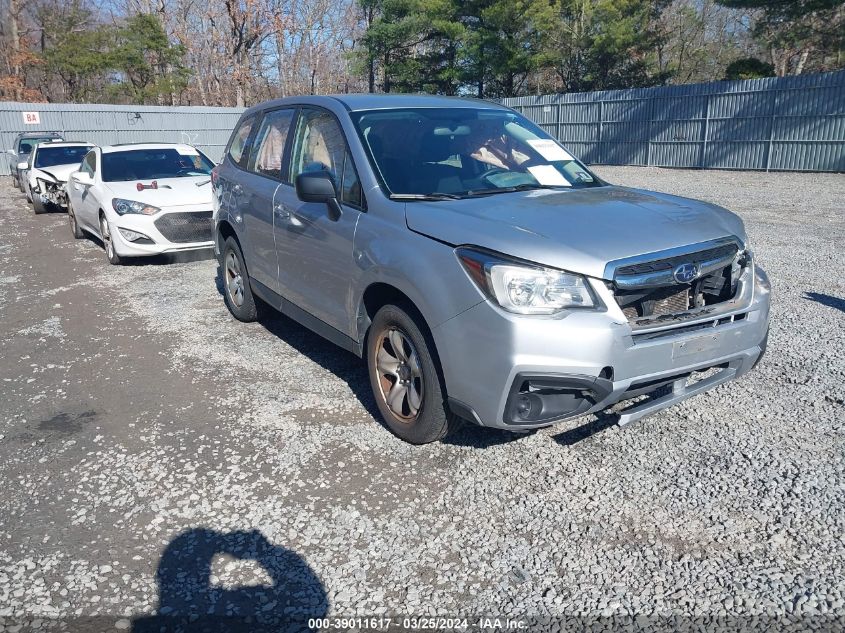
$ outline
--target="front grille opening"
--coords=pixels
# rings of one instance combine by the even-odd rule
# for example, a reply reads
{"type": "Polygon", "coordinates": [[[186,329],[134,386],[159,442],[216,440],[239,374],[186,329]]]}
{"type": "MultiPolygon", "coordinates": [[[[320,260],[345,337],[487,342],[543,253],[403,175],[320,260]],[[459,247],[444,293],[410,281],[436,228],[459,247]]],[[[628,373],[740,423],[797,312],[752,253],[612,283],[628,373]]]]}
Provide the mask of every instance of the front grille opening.
{"type": "Polygon", "coordinates": [[[212,240],[213,228],[212,211],[202,211],[200,212],[185,212],[165,214],[155,221],[155,226],[168,241],[178,243],[203,242],[212,240]]]}
{"type": "Polygon", "coordinates": [[[666,320],[677,314],[702,309],[729,301],[736,297],[742,273],[749,264],[746,253],[740,253],[736,244],[732,243],[695,253],[625,266],[617,269],[614,278],[616,283],[609,283],[616,300],[629,322],[644,325],[655,319],[666,320]],[[693,263],[707,268],[703,276],[689,283],[676,283],[671,272],[677,266],[685,263],[693,263]]]}
{"type": "Polygon", "coordinates": [[[690,284],[678,284],[658,287],[629,290],[615,290],[615,298],[629,322],[675,314],[719,304],[734,299],[738,289],[738,282],[745,265],[744,261],[740,260],[709,274],[690,284]]]}
{"type": "Polygon", "coordinates": [[[692,307],[690,304],[691,300],[690,285],[666,287],[647,290],[617,292],[616,299],[629,321],[639,318],[655,316],[686,311],[692,307]]]}

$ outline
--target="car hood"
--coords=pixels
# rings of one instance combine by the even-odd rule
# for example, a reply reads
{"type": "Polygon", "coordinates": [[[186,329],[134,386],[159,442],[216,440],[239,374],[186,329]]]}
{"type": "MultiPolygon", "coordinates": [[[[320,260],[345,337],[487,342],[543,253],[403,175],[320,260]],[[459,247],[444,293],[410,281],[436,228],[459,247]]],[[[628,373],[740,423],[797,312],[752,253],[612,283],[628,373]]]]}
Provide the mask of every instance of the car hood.
{"type": "Polygon", "coordinates": [[[518,258],[599,278],[604,277],[607,262],[734,235],[744,243],[746,238],[742,221],[735,214],[709,203],[653,192],[613,186],[585,189],[528,191],[451,201],[406,203],[406,222],[411,230],[454,245],[476,245],[518,258]]]}
{"type": "Polygon", "coordinates": [[[159,188],[138,190],[137,184],[150,185],[153,180],[147,180],[104,183],[114,197],[137,201],[159,207],[207,205],[210,210],[212,201],[212,188],[210,184],[210,176],[200,176],[196,177],[187,177],[155,179],[159,188]]]}
{"type": "Polygon", "coordinates": [[[37,172],[42,172],[60,182],[67,182],[70,174],[79,170],[80,164],[75,162],[74,164],[58,165],[42,168],[33,168],[33,170],[37,175],[37,172]]]}

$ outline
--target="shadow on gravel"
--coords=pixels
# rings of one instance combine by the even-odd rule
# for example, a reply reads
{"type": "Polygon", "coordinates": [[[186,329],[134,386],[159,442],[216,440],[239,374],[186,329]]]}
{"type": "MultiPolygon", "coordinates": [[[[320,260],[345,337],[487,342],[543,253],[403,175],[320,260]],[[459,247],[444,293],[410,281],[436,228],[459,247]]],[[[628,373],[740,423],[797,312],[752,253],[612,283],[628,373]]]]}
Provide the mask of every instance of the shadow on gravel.
{"type": "MultiPolygon", "coordinates": [[[[162,254],[144,257],[138,257],[122,258],[120,266],[148,266],[163,265],[181,263],[188,263],[200,261],[209,261],[215,259],[214,253],[212,247],[202,249],[162,254]]],[[[105,259],[105,255],[103,241],[85,232],[85,239],[103,251],[102,257],[105,259]]]]}
{"type": "Polygon", "coordinates": [[[323,584],[302,557],[290,550],[270,543],[259,531],[222,533],[202,528],[195,528],[180,534],[165,548],[158,566],[159,609],[156,615],[136,619],[132,624],[133,633],[167,632],[200,633],[249,633],[317,630],[308,626],[309,619],[325,617],[328,609],[328,598],[323,584]],[[246,561],[255,561],[268,573],[272,585],[244,586],[228,589],[212,583],[212,561],[219,554],[246,561]]]}
{"type": "Polygon", "coordinates": [[[821,304],[845,313],[845,299],[835,297],[830,295],[808,291],[804,293],[804,298],[821,304]]]}
{"type": "Polygon", "coordinates": [[[533,434],[537,431],[529,430],[522,433],[480,426],[471,422],[465,422],[462,427],[442,440],[441,443],[456,446],[476,448],[489,448],[510,443],[533,434]]]}
{"type": "MultiPolygon", "coordinates": [[[[372,394],[365,364],[360,358],[330,342],[293,320],[270,308],[260,312],[258,322],[271,333],[297,351],[344,381],[371,417],[381,423],[381,417],[372,394]]],[[[221,270],[218,265],[215,281],[216,287],[222,298],[224,290],[221,270]]]]}
{"type": "Polygon", "coordinates": [[[595,418],[585,424],[553,436],[553,439],[559,444],[565,446],[572,446],[584,440],[613,426],[618,422],[619,416],[615,414],[610,414],[602,412],[592,414],[595,418]]]}

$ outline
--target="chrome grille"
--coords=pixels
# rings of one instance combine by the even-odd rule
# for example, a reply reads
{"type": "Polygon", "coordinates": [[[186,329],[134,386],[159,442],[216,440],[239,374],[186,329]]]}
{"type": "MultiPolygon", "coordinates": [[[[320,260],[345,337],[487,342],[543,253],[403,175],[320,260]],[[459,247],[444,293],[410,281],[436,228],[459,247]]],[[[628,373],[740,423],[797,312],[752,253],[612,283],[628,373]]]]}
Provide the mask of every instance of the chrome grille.
{"type": "Polygon", "coordinates": [[[680,255],[669,258],[623,266],[616,269],[616,277],[636,275],[667,270],[671,270],[680,265],[686,263],[701,264],[705,262],[733,258],[738,251],[738,247],[734,242],[688,255],[680,255]]]}
{"type": "Polygon", "coordinates": [[[609,284],[616,300],[629,322],[637,326],[642,326],[659,319],[728,301],[736,295],[737,281],[746,262],[744,257],[738,257],[739,243],[732,241],[725,241],[699,251],[679,254],[673,251],[670,256],[660,257],[659,253],[654,254],[655,260],[621,262],[614,271],[613,282],[609,284]],[[674,270],[685,264],[694,264],[700,272],[694,280],[688,283],[679,283],[674,277],[674,270]]]}
{"type": "Polygon", "coordinates": [[[169,213],[164,215],[155,221],[155,226],[168,241],[176,243],[186,243],[211,241],[213,229],[212,224],[212,211],[169,213]]]}
{"type": "Polygon", "coordinates": [[[654,288],[678,284],[674,277],[674,272],[677,267],[686,264],[693,264],[699,272],[699,277],[704,277],[731,264],[735,259],[739,250],[739,245],[733,241],[720,243],[715,246],[690,253],[673,254],[667,257],[660,257],[657,253],[655,259],[628,263],[622,262],[614,271],[613,279],[617,288],[624,289],[631,289],[654,288]]]}

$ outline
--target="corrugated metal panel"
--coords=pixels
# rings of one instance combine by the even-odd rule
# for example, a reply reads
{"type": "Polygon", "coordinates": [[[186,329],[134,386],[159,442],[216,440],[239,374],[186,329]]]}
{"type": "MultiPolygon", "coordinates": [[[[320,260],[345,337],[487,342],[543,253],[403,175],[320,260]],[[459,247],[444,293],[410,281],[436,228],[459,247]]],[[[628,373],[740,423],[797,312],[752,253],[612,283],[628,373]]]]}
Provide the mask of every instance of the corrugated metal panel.
{"type": "MultiPolygon", "coordinates": [[[[0,104],[0,149],[9,149],[16,135],[21,132],[62,131],[68,140],[88,141],[101,145],[120,143],[161,141],[168,142],[184,142],[197,146],[214,160],[219,160],[230,134],[242,111],[237,108],[130,106],[88,104],[36,104],[5,102],[0,104]],[[39,112],[40,125],[24,125],[22,112],[39,112]]],[[[0,175],[8,175],[11,156],[6,152],[4,160],[0,160],[0,175]]]]}
{"type": "Polygon", "coordinates": [[[817,171],[845,171],[845,70],[831,73],[740,81],[730,81],[651,88],[523,97],[503,100],[504,104],[519,110],[531,118],[542,112],[543,128],[555,135],[586,162],[598,164],[623,164],[736,169],[759,169],[817,171]]]}

